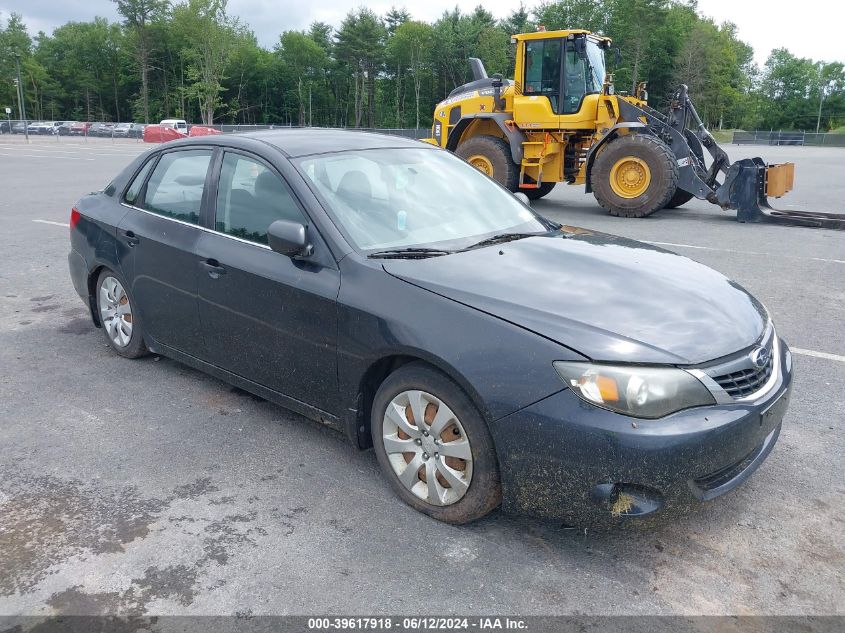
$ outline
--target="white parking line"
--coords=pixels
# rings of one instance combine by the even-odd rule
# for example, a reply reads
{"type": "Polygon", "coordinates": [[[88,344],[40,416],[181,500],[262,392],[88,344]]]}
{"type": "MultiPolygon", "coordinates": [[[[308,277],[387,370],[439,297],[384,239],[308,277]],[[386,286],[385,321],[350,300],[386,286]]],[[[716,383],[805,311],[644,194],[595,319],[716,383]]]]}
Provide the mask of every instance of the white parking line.
{"type": "MultiPolygon", "coordinates": [[[[129,153],[125,151],[115,151],[109,150],[104,152],[96,151],[82,151],[74,149],[46,148],[45,149],[32,147],[27,147],[26,151],[39,152],[41,156],[55,156],[61,158],[65,158],[68,156],[60,156],[60,154],[68,154],[77,157],[83,154],[91,155],[96,154],[103,157],[118,156],[137,156],[139,153],[129,153]]],[[[14,151],[18,148],[12,146],[0,146],[0,149],[14,151]]]]}
{"type": "MultiPolygon", "coordinates": [[[[713,251],[735,253],[740,252],[744,254],[764,256],[770,257],[774,255],[766,253],[745,250],[739,251],[727,249],[685,244],[671,243],[655,241],[641,240],[640,241],[653,245],[678,248],[684,248],[713,251]]],[[[779,253],[776,257],[781,258],[788,258],[833,263],[845,264],[845,260],[791,255],[779,253]]]]}
{"type": "MultiPolygon", "coordinates": [[[[28,151],[52,153],[78,154],[78,151],[73,149],[61,149],[57,147],[43,148],[45,149],[30,146],[26,148],[28,151]]],[[[14,146],[2,145],[0,149],[7,150],[13,150],[18,149],[14,146]]]]}
{"type": "Polygon", "coordinates": [[[798,348],[790,348],[792,353],[802,355],[825,359],[845,363],[845,356],[798,348]]]}
{"type": "Polygon", "coordinates": [[[45,224],[63,227],[65,228],[69,228],[69,224],[65,223],[47,220],[37,219],[33,219],[32,222],[45,224]]]}
{"type": "MultiPolygon", "coordinates": [[[[0,152],[0,155],[4,156],[17,157],[28,157],[43,158],[46,156],[43,154],[24,154],[16,152],[14,153],[10,153],[0,152]]],[[[64,159],[77,160],[94,161],[94,158],[88,158],[76,156],[62,156],[54,154],[51,157],[64,159]]]]}

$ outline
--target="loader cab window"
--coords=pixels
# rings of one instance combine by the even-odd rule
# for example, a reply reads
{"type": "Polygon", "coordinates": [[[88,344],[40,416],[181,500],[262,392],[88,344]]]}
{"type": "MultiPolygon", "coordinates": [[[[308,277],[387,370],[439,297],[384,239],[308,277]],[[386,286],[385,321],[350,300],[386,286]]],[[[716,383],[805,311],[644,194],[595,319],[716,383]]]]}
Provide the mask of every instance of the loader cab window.
{"type": "Polygon", "coordinates": [[[536,40],[526,42],[525,59],[524,88],[523,93],[528,96],[536,95],[548,97],[554,112],[559,112],[561,57],[561,40],[556,39],[536,40]]]}
{"type": "Polygon", "coordinates": [[[596,42],[586,39],[584,54],[579,54],[573,40],[567,40],[564,58],[564,74],[562,108],[560,113],[569,114],[578,112],[583,98],[586,94],[596,94],[601,91],[605,74],[604,54],[596,42]]]}
{"type": "Polygon", "coordinates": [[[581,102],[587,91],[586,87],[587,67],[586,59],[582,59],[578,54],[575,48],[573,41],[566,41],[566,48],[564,66],[564,94],[562,111],[565,115],[577,112],[581,102]]]}

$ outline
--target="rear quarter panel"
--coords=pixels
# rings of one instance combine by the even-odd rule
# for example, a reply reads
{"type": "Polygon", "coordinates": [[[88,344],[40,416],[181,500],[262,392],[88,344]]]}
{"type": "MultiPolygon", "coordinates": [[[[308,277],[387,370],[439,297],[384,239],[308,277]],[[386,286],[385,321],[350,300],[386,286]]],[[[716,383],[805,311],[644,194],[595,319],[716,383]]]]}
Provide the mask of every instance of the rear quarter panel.
{"type": "MultiPolygon", "coordinates": [[[[149,155],[145,154],[136,159],[107,186],[102,191],[89,193],[80,198],[74,206],[79,212],[81,216],[74,229],[70,230],[71,255],[77,254],[84,262],[84,266],[72,266],[71,273],[77,291],[89,288],[88,279],[100,268],[104,266],[121,273],[121,262],[125,255],[126,247],[117,238],[117,226],[128,210],[120,204],[120,197],[126,186],[149,155]],[[82,272],[79,268],[84,270],[85,279],[77,279],[82,272]]],[[[92,296],[88,292],[88,302],[92,309],[92,317],[98,325],[92,296]]]]}

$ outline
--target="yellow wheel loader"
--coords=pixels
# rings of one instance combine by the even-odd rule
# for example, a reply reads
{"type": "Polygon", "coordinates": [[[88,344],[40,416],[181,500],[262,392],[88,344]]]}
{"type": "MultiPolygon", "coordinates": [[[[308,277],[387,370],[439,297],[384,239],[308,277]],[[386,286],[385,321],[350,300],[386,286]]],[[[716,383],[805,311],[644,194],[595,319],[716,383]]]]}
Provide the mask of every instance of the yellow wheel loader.
{"type": "Polygon", "coordinates": [[[678,207],[694,197],[737,211],[737,219],[745,223],[766,221],[845,229],[845,217],[826,214],[776,211],[768,205],[768,197],[781,197],[793,187],[794,164],[767,165],[761,158],[742,159],[733,164],[702,123],[683,85],[676,91],[665,114],[648,107],[645,82],[638,85],[634,95],[615,94],[612,75],[606,73],[605,52],[610,49],[611,39],[583,30],[540,31],[511,36],[516,47],[514,80],[503,79],[501,75],[488,76],[480,60],[470,57],[474,80],[453,90],[447,98],[436,106],[431,138],[424,140],[453,152],[513,192],[522,191],[532,200],[546,196],[558,182],[584,186],[613,215],[642,218],[660,209],[678,207]]]}

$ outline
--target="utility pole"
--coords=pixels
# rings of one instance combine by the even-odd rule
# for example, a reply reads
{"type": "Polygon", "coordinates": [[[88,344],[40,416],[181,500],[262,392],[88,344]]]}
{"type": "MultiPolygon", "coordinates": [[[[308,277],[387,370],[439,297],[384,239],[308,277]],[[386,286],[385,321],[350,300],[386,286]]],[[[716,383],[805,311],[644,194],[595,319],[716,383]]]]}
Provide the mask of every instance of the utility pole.
{"type": "Polygon", "coordinates": [[[816,133],[819,134],[820,125],[820,121],[822,110],[822,106],[824,98],[824,91],[825,87],[822,81],[822,77],[823,63],[819,69],[819,82],[820,98],[819,109],[817,119],[816,133]]]}
{"type": "Polygon", "coordinates": [[[26,118],[26,114],[20,70],[20,62],[21,54],[16,52],[14,55],[16,61],[17,83],[19,101],[20,115],[23,121],[26,141],[29,142],[28,130],[28,126],[26,118]]]}
{"type": "Polygon", "coordinates": [[[310,82],[309,83],[309,127],[313,127],[312,108],[312,90],[310,82]]]}

